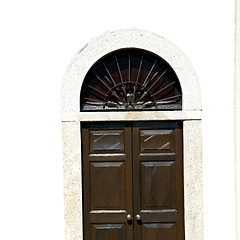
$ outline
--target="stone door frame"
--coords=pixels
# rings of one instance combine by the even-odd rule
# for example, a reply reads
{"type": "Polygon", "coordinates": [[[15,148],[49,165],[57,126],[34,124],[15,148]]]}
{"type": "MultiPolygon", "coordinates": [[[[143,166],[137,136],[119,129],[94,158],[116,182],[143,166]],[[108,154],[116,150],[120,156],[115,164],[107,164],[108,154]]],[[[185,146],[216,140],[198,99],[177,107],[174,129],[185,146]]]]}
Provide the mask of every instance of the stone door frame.
{"type": "Polygon", "coordinates": [[[201,99],[199,83],[195,72],[191,64],[184,54],[175,46],[170,42],[164,38],[153,33],[137,30],[123,30],[119,31],[108,32],[103,35],[92,40],[75,55],[64,77],[62,85],[62,106],[63,148],[64,182],[65,234],[66,240],[82,240],[83,236],[82,192],[81,140],[80,127],[81,122],[102,121],[143,121],[183,120],[184,181],[184,203],[185,225],[185,239],[188,240],[194,239],[203,240],[203,195],[202,172],[202,147],[201,124],[202,114],[201,99]],[[105,55],[113,51],[125,48],[138,48],[146,50],[158,55],[170,64],[177,75],[181,85],[183,97],[182,111],[151,111],[146,112],[142,111],[136,112],[80,112],[80,92],[83,81],[88,71],[95,62],[105,55]]]}

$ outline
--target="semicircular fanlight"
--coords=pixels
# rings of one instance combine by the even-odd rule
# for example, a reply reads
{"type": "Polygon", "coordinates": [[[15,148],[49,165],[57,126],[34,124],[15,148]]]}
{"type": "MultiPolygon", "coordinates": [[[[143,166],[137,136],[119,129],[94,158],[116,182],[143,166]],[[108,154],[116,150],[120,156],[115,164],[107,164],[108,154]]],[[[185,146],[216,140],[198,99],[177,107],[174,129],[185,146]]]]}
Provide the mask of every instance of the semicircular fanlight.
{"type": "Polygon", "coordinates": [[[141,49],[123,49],[111,53],[98,60],[90,69],[84,80],[81,93],[81,111],[89,111],[100,110],[104,111],[115,110],[146,110],[151,109],[164,110],[172,110],[181,109],[182,95],[180,84],[176,75],[170,65],[157,55],[141,49]]]}

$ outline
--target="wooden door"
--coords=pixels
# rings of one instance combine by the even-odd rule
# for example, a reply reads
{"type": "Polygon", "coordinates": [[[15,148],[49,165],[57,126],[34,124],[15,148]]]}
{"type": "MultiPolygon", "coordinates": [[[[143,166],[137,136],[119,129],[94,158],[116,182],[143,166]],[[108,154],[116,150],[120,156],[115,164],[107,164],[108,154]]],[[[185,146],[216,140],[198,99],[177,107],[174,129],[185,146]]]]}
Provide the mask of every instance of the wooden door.
{"type": "Polygon", "coordinates": [[[83,168],[83,180],[84,212],[84,240],[133,240],[133,224],[125,219],[128,213],[132,215],[133,210],[132,193],[132,159],[131,136],[131,127],[129,123],[99,123],[95,124],[82,124],[83,168]]]}
{"type": "Polygon", "coordinates": [[[184,240],[183,191],[183,182],[182,139],[182,124],[177,122],[162,122],[140,123],[133,123],[132,139],[133,149],[133,177],[134,209],[134,231],[135,239],[148,240],[184,240]],[[141,219],[137,220],[137,215],[139,215],[141,219]]]}
{"type": "Polygon", "coordinates": [[[111,123],[82,123],[83,177],[84,215],[84,240],[184,240],[183,194],[183,174],[182,151],[182,126],[181,122],[161,122],[111,123]]]}

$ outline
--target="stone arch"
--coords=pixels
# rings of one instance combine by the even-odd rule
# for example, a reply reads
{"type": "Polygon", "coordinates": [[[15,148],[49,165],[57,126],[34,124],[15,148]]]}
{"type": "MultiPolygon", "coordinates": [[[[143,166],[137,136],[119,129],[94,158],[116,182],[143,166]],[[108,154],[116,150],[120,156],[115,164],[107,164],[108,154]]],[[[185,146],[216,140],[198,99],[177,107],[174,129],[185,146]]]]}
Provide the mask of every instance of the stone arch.
{"type": "Polygon", "coordinates": [[[94,38],[90,42],[77,52],[70,65],[64,77],[62,88],[62,112],[64,113],[79,112],[80,96],[80,90],[85,77],[88,71],[96,61],[113,51],[124,48],[140,48],[154,53],[165,60],[174,70],[176,73],[180,82],[183,94],[183,99],[182,110],[189,111],[201,110],[201,97],[198,79],[194,69],[192,65],[185,55],[172,43],[159,35],[145,31],[135,30],[119,30],[121,31],[108,32],[101,36],[94,38]]]}
{"type": "Polygon", "coordinates": [[[81,130],[80,123],[86,121],[143,121],[179,120],[183,121],[184,169],[184,204],[185,226],[185,239],[188,240],[194,239],[203,240],[203,197],[202,174],[202,152],[201,121],[201,97],[198,79],[194,69],[187,57],[173,44],[164,38],[153,33],[139,30],[123,30],[108,32],[101,36],[94,38],[77,53],[72,60],[63,79],[62,88],[62,113],[63,135],[64,183],[65,213],[65,234],[67,240],[83,240],[82,200],[81,169],[81,130]],[[80,91],[85,77],[88,71],[96,61],[109,53],[122,48],[139,48],[152,52],[165,60],[174,70],[180,82],[183,96],[182,103],[182,110],[178,111],[164,111],[112,112],[80,112],[80,91]]]}

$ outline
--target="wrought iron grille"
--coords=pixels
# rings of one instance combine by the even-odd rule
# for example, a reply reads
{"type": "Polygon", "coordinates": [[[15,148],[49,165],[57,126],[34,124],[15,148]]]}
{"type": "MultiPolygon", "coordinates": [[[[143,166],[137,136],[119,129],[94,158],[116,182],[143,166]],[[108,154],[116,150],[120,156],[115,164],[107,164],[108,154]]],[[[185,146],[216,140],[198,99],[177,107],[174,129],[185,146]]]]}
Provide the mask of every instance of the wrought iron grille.
{"type": "Polygon", "coordinates": [[[84,80],[80,97],[81,111],[92,111],[96,110],[107,111],[126,110],[124,111],[135,110],[167,110],[174,110],[181,109],[182,97],[182,93],[179,81],[174,71],[168,63],[158,56],[145,50],[139,49],[120,49],[122,50],[115,51],[103,57],[94,64],[88,72],[84,80]]]}

